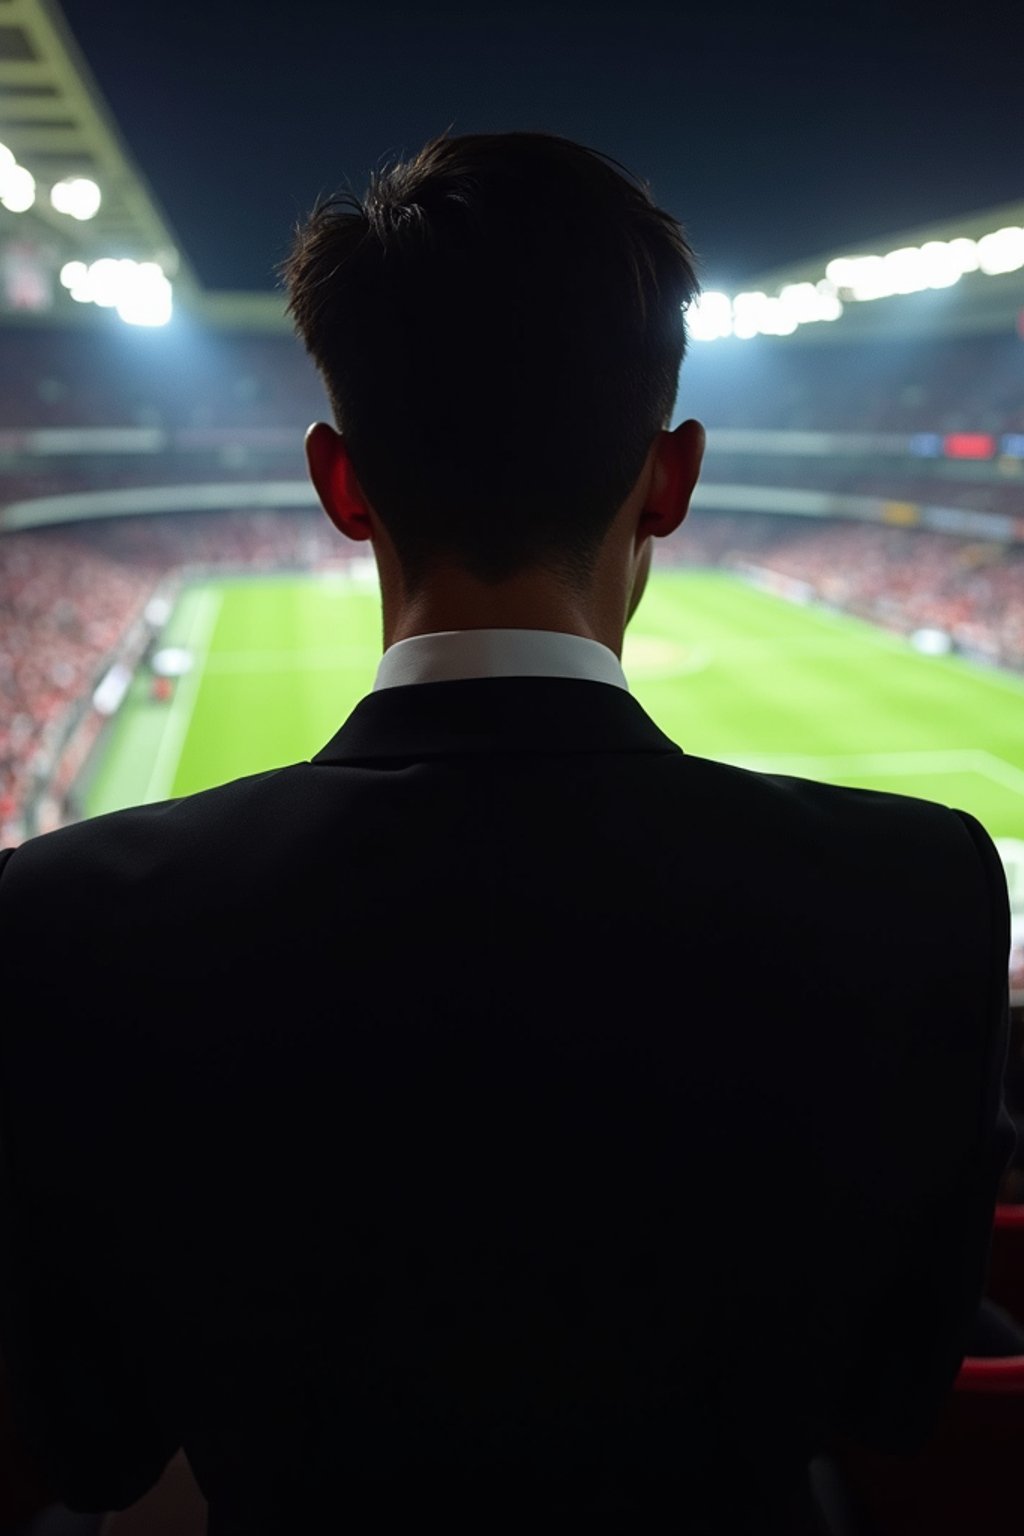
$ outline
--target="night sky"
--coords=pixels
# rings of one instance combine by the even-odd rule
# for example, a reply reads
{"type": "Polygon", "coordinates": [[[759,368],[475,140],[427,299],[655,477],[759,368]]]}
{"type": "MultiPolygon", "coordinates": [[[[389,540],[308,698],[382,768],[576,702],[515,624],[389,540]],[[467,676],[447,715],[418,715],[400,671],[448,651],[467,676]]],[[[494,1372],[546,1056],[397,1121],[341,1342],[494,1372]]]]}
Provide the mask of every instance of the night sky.
{"type": "Polygon", "coordinates": [[[161,5],[132,0],[64,0],[63,9],[133,152],[202,282],[210,288],[269,289],[296,222],[319,194],[351,182],[361,194],[370,168],[385,158],[412,153],[437,132],[550,131],[602,149],[651,182],[655,199],[682,221],[701,259],[705,287],[733,288],[751,275],[805,257],[863,247],[871,238],[1024,198],[1019,21],[1009,7],[880,4],[867,0],[784,9],[726,6],[404,5],[201,0],[161,5]]]}

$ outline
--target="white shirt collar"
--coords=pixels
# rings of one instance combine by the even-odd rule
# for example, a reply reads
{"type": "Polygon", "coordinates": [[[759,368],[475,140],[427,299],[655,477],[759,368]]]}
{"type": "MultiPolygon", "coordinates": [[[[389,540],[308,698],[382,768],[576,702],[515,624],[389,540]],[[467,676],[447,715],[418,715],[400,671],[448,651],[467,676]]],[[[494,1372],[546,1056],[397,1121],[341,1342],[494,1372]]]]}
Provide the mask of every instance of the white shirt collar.
{"type": "Polygon", "coordinates": [[[378,665],[373,691],[404,685],[499,676],[540,676],[573,678],[607,683],[629,691],[628,681],[614,652],[602,643],[579,635],[545,630],[506,628],[486,628],[439,632],[413,636],[390,645],[378,665]]]}

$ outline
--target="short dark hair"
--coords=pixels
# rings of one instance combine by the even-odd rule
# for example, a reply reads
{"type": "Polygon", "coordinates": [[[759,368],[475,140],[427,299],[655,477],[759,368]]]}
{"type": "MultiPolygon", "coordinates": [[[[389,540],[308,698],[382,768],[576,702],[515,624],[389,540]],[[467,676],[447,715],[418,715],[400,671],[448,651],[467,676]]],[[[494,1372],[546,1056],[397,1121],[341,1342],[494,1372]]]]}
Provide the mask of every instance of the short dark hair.
{"type": "Polygon", "coordinates": [[[608,156],[561,137],[533,132],[434,137],[414,158],[375,171],[362,201],[350,190],[319,201],[281,267],[297,329],[320,372],[360,483],[393,542],[411,594],[444,559],[491,584],[533,567],[546,567],[577,591],[590,583],[599,546],[640,472],[654,436],[670,423],[686,341],[684,310],[699,292],[693,254],[677,221],[653,202],[648,186],[608,156]]]}

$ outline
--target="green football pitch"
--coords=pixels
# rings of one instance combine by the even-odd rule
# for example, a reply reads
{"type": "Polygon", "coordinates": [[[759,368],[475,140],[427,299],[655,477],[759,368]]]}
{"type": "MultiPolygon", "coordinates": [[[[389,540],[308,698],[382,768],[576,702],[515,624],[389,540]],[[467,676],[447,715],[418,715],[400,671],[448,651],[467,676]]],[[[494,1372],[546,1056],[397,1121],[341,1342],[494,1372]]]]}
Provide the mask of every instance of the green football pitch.
{"type": "MultiPolygon", "coordinates": [[[[847,616],[789,604],[721,572],[656,569],[625,639],[623,663],[633,694],[665,732],[688,753],[771,772],[924,797],[973,812],[995,838],[1024,838],[1024,679],[954,658],[921,655],[905,640],[847,616]]],[[[152,701],[147,677],[140,675],[101,745],[84,799],[88,815],[192,793],[234,778],[309,758],[324,746],[372,683],[381,652],[379,596],[374,575],[249,578],[190,586],[181,596],[161,643],[191,651],[195,664],[178,682],[171,702],[152,701]]]]}

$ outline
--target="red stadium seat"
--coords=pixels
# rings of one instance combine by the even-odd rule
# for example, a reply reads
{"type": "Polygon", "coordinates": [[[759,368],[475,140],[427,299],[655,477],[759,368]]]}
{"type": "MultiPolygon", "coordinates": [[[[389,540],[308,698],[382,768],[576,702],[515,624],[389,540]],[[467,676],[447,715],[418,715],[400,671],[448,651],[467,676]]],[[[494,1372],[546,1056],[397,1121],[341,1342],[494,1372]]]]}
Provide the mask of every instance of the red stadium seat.
{"type": "Polygon", "coordinates": [[[1024,1356],[965,1359],[931,1440],[916,1457],[898,1458],[850,1446],[837,1458],[853,1495],[861,1503],[876,1536],[1001,1536],[1020,1527],[1024,1514],[1024,1490],[1020,1481],[1024,1444],[1024,1356]]]}
{"type": "Polygon", "coordinates": [[[1020,1398],[1019,1417],[1024,1424],[1024,1354],[1015,1356],[982,1358],[966,1357],[956,1380],[954,1389],[956,1393],[998,1397],[1006,1395],[1020,1398]]]}
{"type": "Polygon", "coordinates": [[[996,1206],[987,1296],[1024,1324],[1024,1204],[1002,1204],[996,1206]]]}

